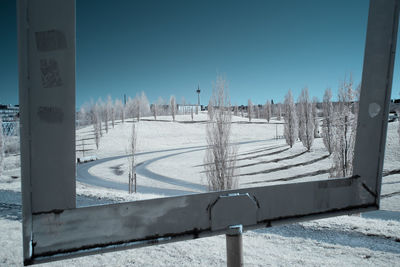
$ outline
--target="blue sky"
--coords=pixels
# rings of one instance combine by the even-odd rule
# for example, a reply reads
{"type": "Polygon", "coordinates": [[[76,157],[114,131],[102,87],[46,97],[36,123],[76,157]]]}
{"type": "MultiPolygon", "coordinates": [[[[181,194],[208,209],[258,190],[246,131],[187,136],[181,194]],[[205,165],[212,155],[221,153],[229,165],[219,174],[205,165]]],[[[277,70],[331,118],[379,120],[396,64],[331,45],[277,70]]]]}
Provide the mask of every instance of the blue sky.
{"type": "MultiPolygon", "coordinates": [[[[114,98],[122,98],[124,93],[131,97],[144,90],[151,103],[160,96],[167,100],[172,95],[176,95],[179,104],[183,96],[187,102],[195,103],[197,99],[195,91],[200,84],[202,105],[207,103],[212,91],[212,85],[218,73],[224,75],[228,81],[232,104],[245,104],[250,97],[254,103],[262,104],[268,99],[280,102],[290,87],[297,98],[302,87],[308,86],[311,95],[321,98],[325,89],[329,87],[336,91],[341,80],[351,73],[357,85],[361,79],[368,6],[367,0],[337,1],[277,1],[207,1],[182,0],[178,1],[126,1],[77,0],[77,69],[77,106],[91,99],[106,98],[109,94],[114,98]]],[[[17,47],[16,38],[16,9],[14,0],[0,0],[0,33],[2,37],[0,53],[0,103],[18,103],[17,47]]],[[[399,98],[399,77],[395,73],[392,97],[399,98]]],[[[400,65],[396,59],[396,71],[400,65]]]]}

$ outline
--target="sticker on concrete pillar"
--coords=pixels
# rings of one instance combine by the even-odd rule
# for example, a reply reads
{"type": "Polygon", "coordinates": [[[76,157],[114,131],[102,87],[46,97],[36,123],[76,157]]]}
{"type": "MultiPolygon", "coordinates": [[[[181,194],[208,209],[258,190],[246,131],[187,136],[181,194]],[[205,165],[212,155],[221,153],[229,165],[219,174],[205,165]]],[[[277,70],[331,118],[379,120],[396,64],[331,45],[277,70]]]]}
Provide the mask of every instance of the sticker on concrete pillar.
{"type": "Polygon", "coordinates": [[[368,108],[369,116],[372,118],[376,117],[379,113],[381,109],[380,105],[378,103],[372,102],[374,103],[370,103],[368,108]]]}
{"type": "Polygon", "coordinates": [[[48,30],[50,31],[35,32],[37,50],[41,52],[48,52],[50,51],[66,49],[67,48],[67,44],[66,39],[64,33],[58,30],[48,30]]]}
{"type": "Polygon", "coordinates": [[[48,123],[60,123],[63,121],[64,115],[64,114],[61,108],[53,106],[41,106],[38,108],[38,112],[37,112],[40,119],[48,123]]]}
{"type": "Polygon", "coordinates": [[[52,59],[41,59],[40,62],[42,84],[44,88],[49,88],[62,86],[62,80],[60,76],[60,73],[57,61],[56,60],[51,58],[52,59]]]}

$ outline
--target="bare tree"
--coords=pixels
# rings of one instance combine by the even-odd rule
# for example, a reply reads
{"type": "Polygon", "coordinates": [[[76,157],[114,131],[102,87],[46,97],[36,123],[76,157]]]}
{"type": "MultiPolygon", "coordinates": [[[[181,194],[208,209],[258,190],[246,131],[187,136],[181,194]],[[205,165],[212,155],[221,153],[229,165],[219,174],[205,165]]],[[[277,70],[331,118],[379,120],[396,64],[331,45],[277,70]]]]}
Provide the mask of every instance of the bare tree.
{"type": "Polygon", "coordinates": [[[111,120],[112,126],[114,129],[115,125],[115,105],[114,107],[112,99],[110,95],[108,95],[107,100],[107,111],[109,114],[108,116],[111,120]]]}
{"type": "Polygon", "coordinates": [[[175,96],[172,95],[170,98],[170,109],[171,115],[173,119],[173,121],[175,121],[176,111],[176,101],[175,96]]]}
{"type": "Polygon", "coordinates": [[[191,118],[192,122],[194,119],[194,114],[193,105],[190,110],[191,118]]]}
{"type": "Polygon", "coordinates": [[[209,190],[224,190],[236,188],[238,183],[236,178],[235,171],[237,151],[236,147],[231,144],[230,136],[231,132],[231,122],[232,116],[229,98],[227,91],[226,82],[222,77],[217,77],[212,98],[212,104],[215,108],[213,113],[213,118],[209,118],[206,129],[207,129],[207,142],[208,146],[206,152],[204,160],[205,172],[206,173],[209,185],[209,190]]]}
{"type": "Polygon", "coordinates": [[[160,96],[157,100],[157,102],[153,104],[153,111],[152,109],[153,115],[155,120],[157,120],[157,116],[160,115],[165,115],[164,109],[165,103],[164,101],[160,96]]]}
{"type": "Polygon", "coordinates": [[[235,104],[234,109],[234,116],[238,116],[238,108],[237,104],[235,104]]]}
{"type": "Polygon", "coordinates": [[[157,103],[157,110],[156,108],[157,115],[165,115],[167,114],[164,109],[166,105],[164,99],[160,96],[159,98],[158,96],[157,103]]]}
{"type": "Polygon", "coordinates": [[[140,118],[149,114],[150,114],[150,105],[148,100],[147,97],[143,91],[142,91],[140,95],[138,93],[131,104],[130,102],[131,106],[132,104],[131,108],[133,115],[133,117],[136,117],[137,121],[140,121],[140,118]]]}
{"type": "Polygon", "coordinates": [[[125,109],[126,118],[134,118],[136,115],[136,100],[131,98],[132,97],[128,97],[126,104],[125,109]]]}
{"type": "Polygon", "coordinates": [[[129,193],[135,192],[136,194],[137,190],[136,167],[135,156],[136,150],[137,136],[135,122],[134,123],[133,121],[132,126],[131,134],[129,138],[127,153],[128,157],[128,169],[129,189],[129,193]],[[133,187],[134,189],[131,188],[133,187]]]}
{"type": "Polygon", "coordinates": [[[333,166],[331,169],[331,177],[344,177],[352,175],[353,165],[353,157],[355,138],[355,115],[352,113],[354,96],[353,86],[353,82],[350,76],[349,82],[345,79],[339,90],[338,99],[338,104],[335,117],[336,119],[334,123],[335,126],[333,148],[333,166]]]}
{"type": "MultiPolygon", "coordinates": [[[[101,123],[104,122],[104,125],[106,133],[108,133],[108,126],[109,114],[109,110],[107,110],[108,107],[106,102],[104,102],[100,97],[97,103],[98,103],[98,109],[100,121],[101,123]]],[[[102,132],[101,135],[102,137],[102,132]]]]}
{"type": "Polygon", "coordinates": [[[90,121],[89,119],[88,121],[88,116],[86,108],[85,109],[86,104],[85,104],[83,105],[82,105],[77,115],[78,119],[79,126],[82,126],[80,127],[87,125],[90,121]]]}
{"type": "Polygon", "coordinates": [[[302,120],[299,119],[299,118],[301,114],[301,105],[297,104],[295,104],[295,109],[297,118],[298,128],[297,126],[298,133],[298,137],[301,142],[303,140],[301,140],[303,136],[301,132],[303,126],[300,124],[302,124],[302,120]]]}
{"type": "Polygon", "coordinates": [[[264,109],[265,117],[268,123],[270,122],[271,116],[272,115],[271,108],[271,104],[269,100],[267,100],[264,106],[264,109]]]}
{"type": "Polygon", "coordinates": [[[133,106],[134,104],[133,110],[133,114],[137,121],[140,121],[142,109],[141,111],[141,97],[139,95],[135,95],[137,96],[133,99],[133,106]]]}
{"type": "Polygon", "coordinates": [[[102,108],[102,111],[105,124],[105,130],[107,134],[108,132],[108,128],[109,114],[109,110],[106,109],[108,108],[106,102],[102,108]]]}
{"type": "Polygon", "coordinates": [[[299,127],[301,127],[299,131],[301,138],[300,138],[304,146],[309,152],[313,144],[314,138],[314,125],[312,113],[312,105],[310,101],[308,92],[308,88],[304,88],[301,93],[298,103],[299,113],[299,121],[301,121],[301,123],[299,123],[299,127]]]}
{"type": "Polygon", "coordinates": [[[258,105],[253,105],[253,111],[254,117],[258,119],[259,117],[259,110],[258,105]]]}
{"type": "Polygon", "coordinates": [[[323,142],[329,154],[331,155],[333,151],[334,130],[333,126],[334,118],[334,113],[333,106],[331,101],[332,95],[331,89],[327,88],[325,91],[323,98],[323,113],[322,130],[322,134],[323,142]]]}
{"type": "Polygon", "coordinates": [[[115,117],[121,120],[122,123],[124,123],[125,115],[124,105],[120,99],[116,99],[115,102],[114,106],[115,108],[115,117]]]}
{"type": "MultiPolygon", "coordinates": [[[[352,131],[355,139],[355,135],[356,133],[358,120],[359,106],[359,101],[361,90],[361,83],[360,83],[355,90],[352,91],[352,98],[353,96],[352,105],[353,116],[352,131]]],[[[354,141],[355,143],[355,140],[354,141]]]]}
{"type": "Polygon", "coordinates": [[[312,108],[312,115],[314,126],[314,138],[316,138],[320,137],[319,132],[318,114],[318,109],[317,107],[318,103],[318,99],[317,97],[313,97],[312,108]]]}
{"type": "Polygon", "coordinates": [[[93,131],[96,147],[98,150],[99,148],[101,133],[101,121],[99,118],[99,113],[97,110],[98,107],[96,103],[95,105],[92,105],[91,112],[91,119],[93,127],[93,131]]]}
{"type": "Polygon", "coordinates": [[[297,128],[298,122],[297,124],[296,108],[294,103],[293,96],[291,91],[290,89],[285,97],[284,106],[284,134],[286,142],[292,148],[297,138],[298,132],[297,128]]]}
{"type": "Polygon", "coordinates": [[[248,102],[248,107],[247,112],[248,110],[248,117],[250,123],[252,119],[253,108],[253,105],[251,99],[249,99],[248,102]]]}
{"type": "Polygon", "coordinates": [[[158,106],[157,102],[156,104],[155,102],[152,106],[152,111],[154,119],[155,120],[157,120],[158,106]]]}
{"type": "Polygon", "coordinates": [[[102,109],[104,121],[105,121],[105,125],[106,133],[108,133],[108,122],[110,118],[111,108],[111,104],[110,106],[107,99],[107,102],[103,103],[102,102],[103,106],[102,109]]]}
{"type": "Polygon", "coordinates": [[[212,99],[213,98],[210,98],[207,109],[209,120],[213,120],[214,118],[213,119],[214,113],[214,103],[212,99]]]}
{"type": "Polygon", "coordinates": [[[141,116],[148,116],[150,113],[150,104],[146,95],[142,90],[140,98],[140,104],[141,116]]]}
{"type": "Polygon", "coordinates": [[[100,97],[96,103],[95,112],[96,110],[97,116],[98,130],[99,130],[100,136],[101,138],[103,135],[102,129],[103,131],[102,123],[104,116],[104,104],[101,98],[100,97]]]}
{"type": "Polygon", "coordinates": [[[182,108],[181,112],[184,116],[186,113],[186,102],[185,97],[182,97],[181,104],[182,104],[182,108]]]}
{"type": "Polygon", "coordinates": [[[280,121],[281,119],[282,110],[281,103],[277,103],[277,120],[280,121]]]}

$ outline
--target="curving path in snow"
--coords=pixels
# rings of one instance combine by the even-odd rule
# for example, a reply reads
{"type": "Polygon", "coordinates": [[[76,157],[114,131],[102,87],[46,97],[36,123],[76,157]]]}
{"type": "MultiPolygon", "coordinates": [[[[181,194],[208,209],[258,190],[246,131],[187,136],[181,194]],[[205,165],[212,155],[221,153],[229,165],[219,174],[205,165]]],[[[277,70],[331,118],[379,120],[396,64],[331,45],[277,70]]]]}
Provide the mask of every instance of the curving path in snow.
{"type": "MultiPolygon", "coordinates": [[[[168,159],[175,156],[198,151],[205,150],[207,146],[193,146],[191,147],[177,148],[137,153],[137,155],[141,155],[171,152],[166,155],[156,156],[145,161],[137,166],[136,170],[139,175],[159,182],[178,187],[179,188],[168,188],[156,186],[137,185],[138,192],[168,196],[173,196],[187,194],[192,194],[207,191],[207,186],[163,175],[150,170],[149,166],[155,162],[168,159]]],[[[88,172],[90,168],[103,163],[127,157],[127,155],[121,155],[100,159],[95,161],[77,165],[77,180],[84,183],[95,186],[125,191],[129,190],[126,183],[105,179],[88,172]]],[[[250,182],[246,182],[243,184],[252,184],[267,183],[279,181],[289,181],[311,176],[328,173],[330,168],[299,174],[292,176],[269,180],[258,180],[250,182]]],[[[241,175],[251,175],[259,173],[273,172],[314,163],[327,157],[327,155],[309,161],[286,165],[252,173],[245,173],[241,175]]],[[[240,154],[252,158],[257,157],[260,152],[265,155],[263,152],[270,150],[278,149],[279,150],[267,153],[269,155],[278,155],[286,150],[283,145],[278,146],[270,146],[240,154]]],[[[261,162],[262,163],[276,162],[291,159],[305,153],[306,152],[302,152],[297,154],[261,162]]],[[[253,141],[241,142],[236,144],[245,144],[266,141],[264,140],[257,140],[253,141]]],[[[247,167],[247,165],[254,165],[254,162],[249,164],[237,167],[247,167]]],[[[387,195],[382,195],[382,197],[391,197],[392,193],[387,195]]],[[[391,171],[383,175],[386,176],[392,174],[391,171]]],[[[392,172],[398,173],[400,171],[396,170],[392,172]]],[[[397,195],[400,193],[396,192],[392,195],[397,195]]],[[[390,183],[398,183],[397,181],[390,183]]]]}
{"type": "MultiPolygon", "coordinates": [[[[109,157],[86,163],[77,165],[77,180],[80,182],[95,186],[108,188],[125,191],[128,191],[128,184],[107,180],[89,173],[90,168],[106,162],[127,157],[127,155],[117,156],[109,157]]],[[[136,170],[138,174],[146,176],[147,178],[157,180],[163,182],[174,182],[175,185],[178,185],[178,181],[190,186],[187,182],[163,176],[147,170],[147,166],[151,163],[157,160],[183,153],[188,153],[206,148],[202,146],[192,147],[172,149],[137,153],[137,155],[143,155],[163,152],[174,151],[189,150],[184,152],[173,153],[168,155],[154,158],[138,165],[136,170]]],[[[137,185],[137,190],[142,193],[147,193],[171,196],[177,195],[198,193],[195,191],[173,189],[169,189],[149,186],[137,185]]]]}
{"type": "MultiPolygon", "coordinates": [[[[185,153],[189,153],[206,149],[206,146],[192,146],[194,147],[177,148],[137,153],[137,155],[142,155],[166,152],[176,152],[170,154],[157,157],[145,161],[136,168],[137,173],[147,178],[173,185],[187,188],[187,190],[173,189],[139,185],[137,186],[137,190],[142,193],[148,193],[169,196],[173,196],[187,194],[192,194],[202,192],[206,192],[207,187],[203,185],[189,182],[183,180],[165,176],[154,172],[148,169],[147,167],[154,162],[185,153]]],[[[127,157],[127,155],[120,155],[118,156],[109,157],[86,163],[77,165],[77,180],[80,182],[95,186],[115,189],[124,191],[128,190],[128,184],[107,180],[89,173],[90,168],[106,162],[127,157]]],[[[255,140],[253,141],[248,141],[236,143],[238,145],[260,142],[264,142],[266,140],[255,140]]]]}

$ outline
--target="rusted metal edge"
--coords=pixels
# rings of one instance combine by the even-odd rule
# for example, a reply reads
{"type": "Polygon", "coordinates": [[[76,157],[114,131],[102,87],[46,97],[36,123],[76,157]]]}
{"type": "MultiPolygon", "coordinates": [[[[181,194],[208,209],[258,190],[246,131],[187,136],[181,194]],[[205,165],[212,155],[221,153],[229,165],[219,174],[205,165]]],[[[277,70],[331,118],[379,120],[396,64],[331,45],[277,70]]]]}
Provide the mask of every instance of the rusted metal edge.
{"type": "MultiPolygon", "coordinates": [[[[102,252],[111,252],[123,250],[130,248],[137,248],[149,246],[156,244],[164,244],[212,236],[216,235],[225,234],[226,230],[211,231],[210,228],[201,230],[195,229],[181,233],[167,234],[161,236],[157,235],[148,237],[148,238],[137,240],[116,242],[83,247],[61,251],[57,251],[53,253],[48,253],[37,255],[33,255],[32,259],[24,261],[24,265],[28,265],[40,263],[49,262],[56,260],[66,259],[96,254],[101,250],[102,252]]],[[[371,204],[358,206],[354,206],[343,209],[334,209],[319,213],[312,213],[312,214],[283,217],[262,221],[252,226],[244,226],[244,230],[259,229],[257,228],[269,227],[296,222],[306,221],[312,219],[318,219],[338,216],[339,215],[347,215],[355,212],[375,210],[379,208],[372,202],[371,204]]]]}
{"type": "MultiPolygon", "coordinates": [[[[51,262],[57,260],[67,259],[96,254],[101,250],[101,253],[112,252],[128,249],[150,246],[156,244],[164,244],[212,236],[216,235],[225,234],[227,230],[223,230],[211,231],[211,228],[201,229],[195,229],[197,228],[180,233],[170,233],[162,235],[156,235],[145,237],[144,239],[128,240],[115,242],[94,244],[66,250],[61,250],[35,255],[34,251],[31,259],[27,259],[24,261],[24,265],[30,265],[40,263],[51,262]]],[[[243,225],[244,230],[250,230],[298,222],[327,218],[342,215],[348,215],[355,213],[370,211],[379,209],[375,202],[356,206],[351,206],[340,209],[332,209],[322,212],[274,218],[260,221],[255,225],[243,225]]]]}

